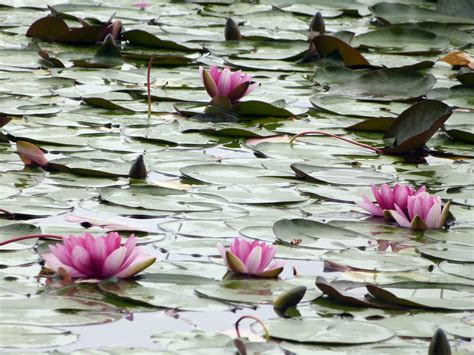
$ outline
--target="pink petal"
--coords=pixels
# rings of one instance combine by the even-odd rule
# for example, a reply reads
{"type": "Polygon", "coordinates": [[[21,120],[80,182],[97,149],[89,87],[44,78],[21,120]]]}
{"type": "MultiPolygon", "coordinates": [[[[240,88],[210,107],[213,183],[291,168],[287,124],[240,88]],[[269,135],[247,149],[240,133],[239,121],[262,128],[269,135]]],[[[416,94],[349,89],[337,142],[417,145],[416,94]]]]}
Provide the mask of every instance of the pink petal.
{"type": "Polygon", "coordinates": [[[49,248],[50,252],[63,264],[70,265],[72,265],[72,261],[71,257],[70,252],[64,245],[60,244],[56,244],[54,245],[50,245],[49,248]]]}
{"type": "Polygon", "coordinates": [[[409,221],[405,214],[402,212],[396,204],[395,207],[398,210],[390,210],[390,213],[393,218],[399,226],[406,228],[410,228],[411,226],[410,219],[409,221]]]}
{"type": "Polygon", "coordinates": [[[274,257],[276,253],[277,249],[275,246],[266,246],[266,244],[264,244],[266,248],[262,247],[262,253],[261,262],[259,268],[257,272],[261,272],[265,270],[265,269],[270,263],[274,257]]]}
{"type": "Polygon", "coordinates": [[[63,264],[54,254],[50,253],[46,253],[41,255],[42,258],[45,262],[45,267],[50,270],[57,273],[59,271],[59,267],[64,269],[74,278],[82,277],[86,277],[86,275],[85,275],[73,267],[63,264]]]}
{"type": "Polygon", "coordinates": [[[236,87],[242,83],[242,79],[241,81],[242,76],[242,72],[243,71],[239,70],[237,71],[231,75],[231,79],[230,90],[228,91],[231,91],[236,87]]]}
{"type": "Polygon", "coordinates": [[[96,276],[94,275],[93,274],[93,270],[91,270],[91,260],[88,252],[84,247],[77,245],[76,245],[72,251],[72,252],[71,256],[73,265],[70,266],[72,266],[80,272],[88,276],[96,276]]]}
{"type": "Polygon", "coordinates": [[[245,262],[245,266],[247,270],[247,273],[252,274],[258,273],[258,270],[262,260],[262,251],[260,246],[257,246],[253,248],[245,262]]]}
{"type": "Polygon", "coordinates": [[[426,188],[423,184],[418,190],[418,192],[417,190],[415,194],[414,192],[414,195],[417,195],[421,193],[426,192],[426,188]]]}
{"type": "Polygon", "coordinates": [[[441,206],[439,203],[435,203],[428,212],[424,221],[427,227],[431,229],[436,229],[441,227],[440,223],[441,215],[441,206]]]}
{"type": "Polygon", "coordinates": [[[264,271],[270,271],[283,267],[285,265],[285,261],[283,261],[279,260],[281,261],[276,261],[269,265],[264,271]]]}
{"type": "Polygon", "coordinates": [[[17,153],[25,165],[29,165],[33,163],[44,168],[48,165],[48,161],[45,156],[43,152],[35,145],[31,143],[24,141],[17,141],[16,143],[17,153]]]}
{"type": "Polygon", "coordinates": [[[378,216],[383,216],[383,210],[379,207],[372,203],[367,197],[368,196],[363,196],[363,201],[361,202],[357,202],[357,203],[359,206],[373,215],[378,216]]]}
{"type": "Polygon", "coordinates": [[[221,73],[216,65],[211,65],[209,72],[209,73],[214,80],[214,81],[216,84],[219,80],[221,73]]]}
{"type": "Polygon", "coordinates": [[[249,86],[247,90],[243,96],[244,97],[251,93],[252,92],[259,86],[261,85],[258,83],[253,83],[250,85],[249,86]]]}
{"type": "Polygon", "coordinates": [[[382,207],[384,204],[383,198],[379,191],[377,189],[375,185],[373,184],[371,184],[371,189],[376,200],[381,209],[383,209],[383,207],[382,207]]]}
{"type": "Polygon", "coordinates": [[[140,253],[134,258],[133,262],[124,269],[114,275],[119,278],[127,278],[137,274],[151,265],[156,261],[156,258],[148,254],[144,253],[140,253]]]}
{"type": "Polygon", "coordinates": [[[113,251],[107,258],[104,263],[103,268],[103,277],[107,277],[114,276],[120,269],[125,259],[126,254],[128,250],[124,247],[119,247],[119,248],[113,251]]]}
{"type": "Polygon", "coordinates": [[[217,82],[218,94],[219,95],[223,96],[227,96],[228,95],[230,91],[231,79],[231,73],[230,69],[226,68],[224,69],[223,69],[220,75],[219,81],[217,82]]]}
{"type": "Polygon", "coordinates": [[[400,186],[394,193],[394,203],[396,203],[400,208],[405,209],[406,209],[407,201],[410,191],[409,193],[409,188],[406,186],[400,186]]]}
{"type": "Polygon", "coordinates": [[[394,200],[392,190],[387,184],[382,184],[380,190],[382,197],[383,201],[383,205],[379,203],[379,205],[383,210],[386,209],[393,209],[394,200]]]}
{"type": "Polygon", "coordinates": [[[106,255],[110,255],[113,251],[120,247],[121,242],[121,238],[119,234],[116,232],[109,232],[105,238],[106,251],[106,255]]]}
{"type": "Polygon", "coordinates": [[[227,250],[221,243],[217,243],[217,247],[219,252],[227,267],[228,269],[229,267],[227,260],[226,254],[227,250]]]}
{"type": "Polygon", "coordinates": [[[250,244],[244,239],[241,239],[237,238],[239,241],[238,245],[238,249],[235,251],[238,253],[232,253],[236,256],[243,262],[247,259],[249,254],[251,250],[250,244]]]}
{"type": "Polygon", "coordinates": [[[429,203],[429,199],[428,201],[426,194],[422,194],[415,197],[415,200],[413,206],[413,216],[410,216],[411,219],[416,218],[414,217],[418,216],[422,219],[424,219],[425,213],[427,207],[427,203],[429,203]]]}
{"type": "Polygon", "coordinates": [[[137,244],[138,238],[133,235],[129,236],[124,246],[127,250],[127,255],[126,253],[125,259],[128,259],[129,257],[135,249],[137,244]]]}

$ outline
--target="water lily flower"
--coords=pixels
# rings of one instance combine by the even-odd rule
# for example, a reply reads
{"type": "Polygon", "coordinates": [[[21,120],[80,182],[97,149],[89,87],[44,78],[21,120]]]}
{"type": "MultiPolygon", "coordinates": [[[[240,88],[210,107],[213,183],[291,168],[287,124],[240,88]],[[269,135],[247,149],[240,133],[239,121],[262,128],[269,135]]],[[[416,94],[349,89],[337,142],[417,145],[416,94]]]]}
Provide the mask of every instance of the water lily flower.
{"type": "Polygon", "coordinates": [[[416,195],[426,191],[425,185],[423,186],[417,191],[408,185],[400,184],[395,184],[392,189],[388,184],[382,184],[379,189],[373,184],[371,184],[371,188],[378,205],[374,204],[367,196],[363,196],[363,201],[358,203],[359,206],[375,216],[385,216],[384,211],[391,210],[395,210],[395,204],[402,210],[405,211],[407,206],[408,197],[416,195]]]}
{"type": "Polygon", "coordinates": [[[395,210],[390,210],[389,212],[398,225],[405,228],[409,228],[417,230],[436,229],[442,228],[446,221],[449,212],[450,202],[446,203],[442,209],[441,197],[435,195],[431,195],[425,191],[416,195],[408,197],[406,212],[395,203],[395,210]]]}
{"type": "Polygon", "coordinates": [[[252,92],[258,85],[258,84],[251,81],[251,75],[245,74],[240,70],[236,72],[232,73],[230,69],[226,67],[220,71],[215,65],[212,65],[209,71],[200,66],[200,75],[206,90],[210,97],[213,98],[217,96],[223,96],[228,97],[231,103],[235,103],[245,96],[252,92]]]}
{"type": "Polygon", "coordinates": [[[142,2],[138,2],[131,5],[140,9],[140,10],[144,10],[149,7],[151,6],[151,4],[147,2],[143,1],[142,2]]]}
{"type": "Polygon", "coordinates": [[[275,246],[269,245],[264,242],[254,241],[251,243],[243,239],[235,238],[229,249],[225,248],[222,244],[218,243],[218,249],[229,270],[236,273],[270,278],[278,276],[283,270],[283,262],[272,262],[273,259],[277,250],[275,246]]]}
{"type": "Polygon", "coordinates": [[[45,168],[48,166],[48,161],[41,149],[35,145],[31,143],[24,141],[17,141],[16,144],[17,149],[17,153],[22,161],[27,166],[36,165],[45,168]]]}
{"type": "Polygon", "coordinates": [[[63,243],[49,246],[50,253],[46,253],[41,255],[46,262],[45,267],[50,270],[58,273],[61,268],[65,270],[70,274],[72,278],[95,279],[105,279],[110,277],[127,278],[132,276],[143,270],[155,262],[156,258],[143,252],[136,246],[137,242],[137,238],[132,235],[128,238],[125,244],[121,247],[121,238],[119,234],[115,232],[111,232],[106,235],[95,237],[87,233],[80,236],[71,236],[63,238],[63,243]]]}

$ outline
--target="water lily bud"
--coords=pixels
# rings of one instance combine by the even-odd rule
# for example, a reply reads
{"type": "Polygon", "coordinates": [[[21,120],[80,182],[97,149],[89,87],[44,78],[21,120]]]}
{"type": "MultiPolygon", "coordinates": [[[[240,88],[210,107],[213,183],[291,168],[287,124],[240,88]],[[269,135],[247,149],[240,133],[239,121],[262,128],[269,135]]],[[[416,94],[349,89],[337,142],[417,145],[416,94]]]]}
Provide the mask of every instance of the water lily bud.
{"type": "Polygon", "coordinates": [[[41,149],[35,145],[31,143],[24,141],[16,141],[17,154],[21,157],[20,158],[26,166],[32,166],[36,165],[45,168],[48,166],[48,161],[41,149]]]}
{"type": "Polygon", "coordinates": [[[225,39],[226,41],[235,40],[241,40],[242,38],[239,27],[238,27],[237,23],[230,18],[228,18],[226,23],[225,30],[225,39]]]}
{"type": "Polygon", "coordinates": [[[129,172],[129,177],[135,179],[146,179],[147,177],[147,172],[143,157],[144,156],[140,154],[136,159],[132,165],[129,172]]]}
{"type": "Polygon", "coordinates": [[[313,17],[310,24],[310,31],[319,32],[317,33],[324,34],[325,32],[325,23],[322,15],[320,12],[316,12],[316,13],[313,17]]]}
{"type": "Polygon", "coordinates": [[[303,286],[298,286],[287,291],[281,294],[275,299],[273,303],[274,307],[280,311],[285,311],[289,308],[294,307],[301,301],[307,291],[307,287],[303,286]]]}
{"type": "Polygon", "coordinates": [[[438,330],[437,330],[432,338],[429,348],[428,355],[451,355],[451,350],[449,342],[446,335],[442,329],[438,328],[438,330]]]}

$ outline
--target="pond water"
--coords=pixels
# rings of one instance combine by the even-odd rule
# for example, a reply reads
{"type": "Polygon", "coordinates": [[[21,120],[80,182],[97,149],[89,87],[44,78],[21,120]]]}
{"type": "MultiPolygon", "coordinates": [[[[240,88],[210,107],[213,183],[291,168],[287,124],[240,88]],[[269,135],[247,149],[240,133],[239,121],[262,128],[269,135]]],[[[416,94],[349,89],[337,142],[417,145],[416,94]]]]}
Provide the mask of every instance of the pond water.
{"type": "Polygon", "coordinates": [[[158,260],[134,278],[83,282],[48,274],[40,257],[55,240],[48,238],[22,240],[0,246],[0,351],[90,354],[157,353],[234,354],[244,346],[248,353],[275,354],[427,354],[432,336],[441,327],[455,354],[474,353],[474,250],[474,139],[474,10],[470,0],[407,1],[245,0],[134,1],[0,0],[0,243],[21,235],[78,235],[89,232],[97,236],[117,230],[124,239],[135,233],[140,248],[158,260]],[[423,186],[451,206],[445,226],[422,231],[398,226],[394,219],[372,216],[357,204],[366,196],[373,201],[371,184],[423,186]],[[228,272],[216,244],[230,245],[236,237],[277,245],[276,260],[286,263],[277,279],[245,277],[228,272]],[[213,65],[247,72],[258,86],[241,100],[210,99],[198,70],[213,65]],[[286,292],[285,303],[302,285],[307,289],[295,308],[274,309],[273,302],[286,292]],[[240,322],[240,344],[234,326],[244,316],[252,316],[240,322]],[[238,38],[241,32],[240,40],[224,40],[224,33],[238,38]],[[260,321],[269,332],[269,342],[260,321]]]}

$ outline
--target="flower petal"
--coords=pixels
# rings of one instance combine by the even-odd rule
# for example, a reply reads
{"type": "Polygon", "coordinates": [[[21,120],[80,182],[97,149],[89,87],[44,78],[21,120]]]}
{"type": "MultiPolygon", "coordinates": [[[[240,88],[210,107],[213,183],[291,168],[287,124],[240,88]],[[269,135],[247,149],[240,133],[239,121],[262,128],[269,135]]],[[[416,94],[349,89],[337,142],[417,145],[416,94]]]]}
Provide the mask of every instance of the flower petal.
{"type": "Polygon", "coordinates": [[[246,93],[247,92],[250,85],[250,83],[249,82],[245,82],[239,85],[234,88],[229,92],[228,97],[232,102],[235,102],[241,99],[246,93]]]}
{"type": "Polygon", "coordinates": [[[127,249],[124,247],[120,247],[113,251],[107,258],[104,263],[102,273],[102,277],[106,277],[105,278],[113,276],[118,273],[125,259],[127,253],[127,249]]]}
{"type": "Polygon", "coordinates": [[[255,274],[258,273],[260,264],[261,264],[262,258],[262,248],[259,246],[255,246],[250,253],[246,261],[245,260],[245,264],[247,271],[247,273],[251,274],[255,274]]]}
{"type": "Polygon", "coordinates": [[[153,264],[157,260],[154,256],[144,253],[139,253],[130,265],[125,268],[118,273],[113,276],[120,278],[127,278],[135,275],[153,264]]]}
{"type": "Polygon", "coordinates": [[[91,260],[88,252],[83,246],[77,245],[72,249],[71,257],[73,265],[70,265],[80,272],[90,277],[93,277],[93,270],[91,270],[91,260]]]}
{"type": "Polygon", "coordinates": [[[203,70],[202,74],[202,78],[204,86],[206,90],[210,97],[215,97],[218,93],[218,88],[216,83],[212,76],[207,70],[203,70]]]}
{"type": "Polygon", "coordinates": [[[427,228],[431,229],[435,229],[440,228],[441,209],[441,205],[438,203],[434,203],[436,204],[433,204],[429,211],[426,215],[424,222],[427,228]]]}
{"type": "Polygon", "coordinates": [[[41,258],[45,261],[45,268],[57,273],[60,267],[61,268],[65,269],[73,278],[81,277],[83,277],[87,276],[83,274],[77,270],[75,268],[68,265],[63,264],[54,254],[50,253],[44,253],[46,254],[41,254],[41,258]]]}
{"type": "Polygon", "coordinates": [[[449,214],[449,210],[451,203],[449,200],[444,206],[442,210],[442,212],[440,218],[439,224],[439,228],[441,228],[445,225],[447,218],[449,214]]]}
{"type": "Polygon", "coordinates": [[[228,263],[228,269],[236,273],[245,274],[247,273],[247,270],[245,266],[242,261],[231,252],[227,250],[226,255],[226,259],[228,263]]]}
{"type": "Polygon", "coordinates": [[[357,202],[358,205],[365,210],[373,215],[378,216],[383,216],[384,214],[382,209],[378,206],[377,206],[369,200],[367,196],[363,196],[363,201],[361,202],[357,202]]]}
{"type": "Polygon", "coordinates": [[[217,83],[218,93],[218,95],[227,96],[228,96],[229,92],[230,92],[231,78],[231,72],[229,68],[226,68],[222,70],[221,74],[217,83]]]}
{"type": "MultiPolygon", "coordinates": [[[[389,210],[390,213],[392,217],[396,222],[399,226],[406,228],[410,228],[410,222],[406,216],[403,212],[404,211],[389,210]]],[[[396,208],[399,206],[395,206],[396,208]]]]}

